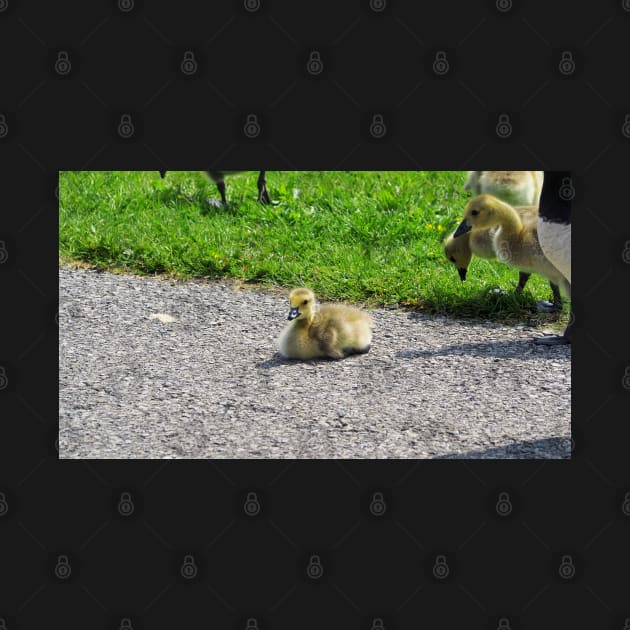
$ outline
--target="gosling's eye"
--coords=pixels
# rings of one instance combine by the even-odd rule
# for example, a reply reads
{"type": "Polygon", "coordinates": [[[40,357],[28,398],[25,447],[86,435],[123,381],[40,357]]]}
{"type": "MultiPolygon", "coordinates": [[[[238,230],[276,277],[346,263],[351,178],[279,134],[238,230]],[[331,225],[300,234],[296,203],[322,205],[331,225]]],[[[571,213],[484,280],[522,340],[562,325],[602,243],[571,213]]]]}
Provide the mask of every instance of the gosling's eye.
{"type": "Polygon", "coordinates": [[[451,255],[450,260],[451,262],[455,263],[456,261],[454,257],[452,256],[451,255]]]}
{"type": "Polygon", "coordinates": [[[470,213],[474,216],[476,216],[480,213],[479,212],[478,210],[474,210],[470,213]]]}
{"type": "Polygon", "coordinates": [[[309,302],[308,301],[306,298],[303,302],[303,305],[305,305],[309,302]]]}

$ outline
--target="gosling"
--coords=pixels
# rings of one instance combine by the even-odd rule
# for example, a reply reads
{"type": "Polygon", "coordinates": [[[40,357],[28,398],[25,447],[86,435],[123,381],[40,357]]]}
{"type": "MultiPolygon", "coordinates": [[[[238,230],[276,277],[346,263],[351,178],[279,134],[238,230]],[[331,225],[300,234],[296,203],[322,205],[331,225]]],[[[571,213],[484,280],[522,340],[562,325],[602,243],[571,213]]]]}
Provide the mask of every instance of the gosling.
{"type": "MultiPolygon", "coordinates": [[[[493,237],[498,228],[497,226],[485,229],[476,229],[456,238],[451,234],[444,242],[444,251],[446,256],[455,266],[462,282],[466,280],[468,270],[473,254],[484,259],[495,259],[496,255],[493,245],[493,237]]],[[[552,312],[562,309],[562,300],[558,286],[550,282],[553,295],[553,301],[537,301],[537,308],[542,312],[552,312]]],[[[520,206],[514,208],[524,223],[530,223],[536,221],[538,210],[536,206],[520,206]]],[[[516,289],[517,293],[521,293],[528,281],[531,273],[519,270],[519,281],[516,289]]]]}
{"type": "Polygon", "coordinates": [[[457,239],[469,232],[473,232],[477,230],[498,227],[492,237],[493,248],[498,259],[527,273],[537,273],[559,287],[570,300],[571,292],[570,284],[560,271],[549,261],[542,251],[538,238],[536,221],[523,221],[513,207],[491,195],[483,194],[472,199],[467,205],[463,220],[453,235],[457,239]]]}
{"type": "Polygon", "coordinates": [[[352,354],[365,354],[371,349],[373,322],[370,315],[356,308],[343,305],[329,304],[319,306],[312,291],[305,288],[295,288],[289,294],[290,308],[288,318],[290,322],[281,334],[278,341],[278,349],[285,358],[307,360],[321,358],[341,359],[352,354]]]}
{"type": "Polygon", "coordinates": [[[513,206],[538,206],[541,194],[544,177],[543,171],[468,171],[468,178],[463,189],[472,191],[475,195],[486,194],[491,194],[513,206]]]}

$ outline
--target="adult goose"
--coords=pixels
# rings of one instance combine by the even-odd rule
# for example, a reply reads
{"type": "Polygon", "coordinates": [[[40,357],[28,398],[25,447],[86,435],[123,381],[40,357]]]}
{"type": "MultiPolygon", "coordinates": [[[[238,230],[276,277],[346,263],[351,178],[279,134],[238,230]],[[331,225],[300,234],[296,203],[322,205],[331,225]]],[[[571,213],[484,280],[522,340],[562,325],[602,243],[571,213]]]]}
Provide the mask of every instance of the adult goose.
{"type": "MultiPolygon", "coordinates": [[[[545,255],[550,261],[563,275],[569,284],[571,283],[571,225],[572,201],[574,194],[570,171],[545,171],[539,208],[538,225],[538,233],[540,245],[545,255]]],[[[573,323],[574,318],[572,309],[569,323],[562,335],[535,339],[538,344],[546,345],[571,344],[573,323]]]]}

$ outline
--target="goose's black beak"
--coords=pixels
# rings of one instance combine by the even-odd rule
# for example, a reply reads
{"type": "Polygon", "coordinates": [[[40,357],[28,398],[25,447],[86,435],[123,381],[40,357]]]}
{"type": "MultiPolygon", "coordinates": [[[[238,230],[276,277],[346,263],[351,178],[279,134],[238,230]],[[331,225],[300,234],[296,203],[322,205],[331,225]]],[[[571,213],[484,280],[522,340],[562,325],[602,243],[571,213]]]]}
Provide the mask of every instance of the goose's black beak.
{"type": "Polygon", "coordinates": [[[297,308],[291,308],[289,314],[287,318],[290,321],[297,318],[300,314],[299,309],[297,308]]]}
{"type": "Polygon", "coordinates": [[[463,283],[466,279],[467,273],[467,269],[463,268],[458,268],[458,272],[460,277],[460,279],[463,283]]]}
{"type": "Polygon", "coordinates": [[[164,179],[167,171],[159,171],[161,178],[164,179]]]}
{"type": "Polygon", "coordinates": [[[466,219],[464,219],[460,224],[457,229],[454,233],[453,235],[455,238],[460,236],[468,232],[472,229],[471,225],[467,223],[466,219]]]}

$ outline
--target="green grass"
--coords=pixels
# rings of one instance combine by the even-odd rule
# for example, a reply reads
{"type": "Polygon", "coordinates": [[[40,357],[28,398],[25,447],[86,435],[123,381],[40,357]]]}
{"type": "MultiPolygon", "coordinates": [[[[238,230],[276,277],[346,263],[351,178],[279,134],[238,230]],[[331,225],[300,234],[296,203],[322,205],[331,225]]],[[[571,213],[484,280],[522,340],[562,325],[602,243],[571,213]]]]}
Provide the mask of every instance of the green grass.
{"type": "Polygon", "coordinates": [[[533,275],[522,296],[514,296],[518,272],[496,261],[473,259],[466,283],[461,283],[455,269],[443,256],[442,239],[457,226],[469,195],[463,191],[465,171],[401,172],[285,171],[268,173],[268,186],[274,205],[265,207],[256,201],[256,173],[248,172],[227,177],[228,208],[216,208],[207,202],[219,198],[215,185],[201,172],[170,172],[163,181],[157,172],[60,172],[59,192],[60,208],[59,244],[61,261],[79,260],[106,269],[116,269],[145,274],[165,273],[183,277],[231,277],[267,286],[309,286],[324,300],[346,300],[373,305],[405,305],[431,312],[489,319],[555,321],[559,316],[537,315],[534,300],[551,298],[548,282],[533,275]]]}

